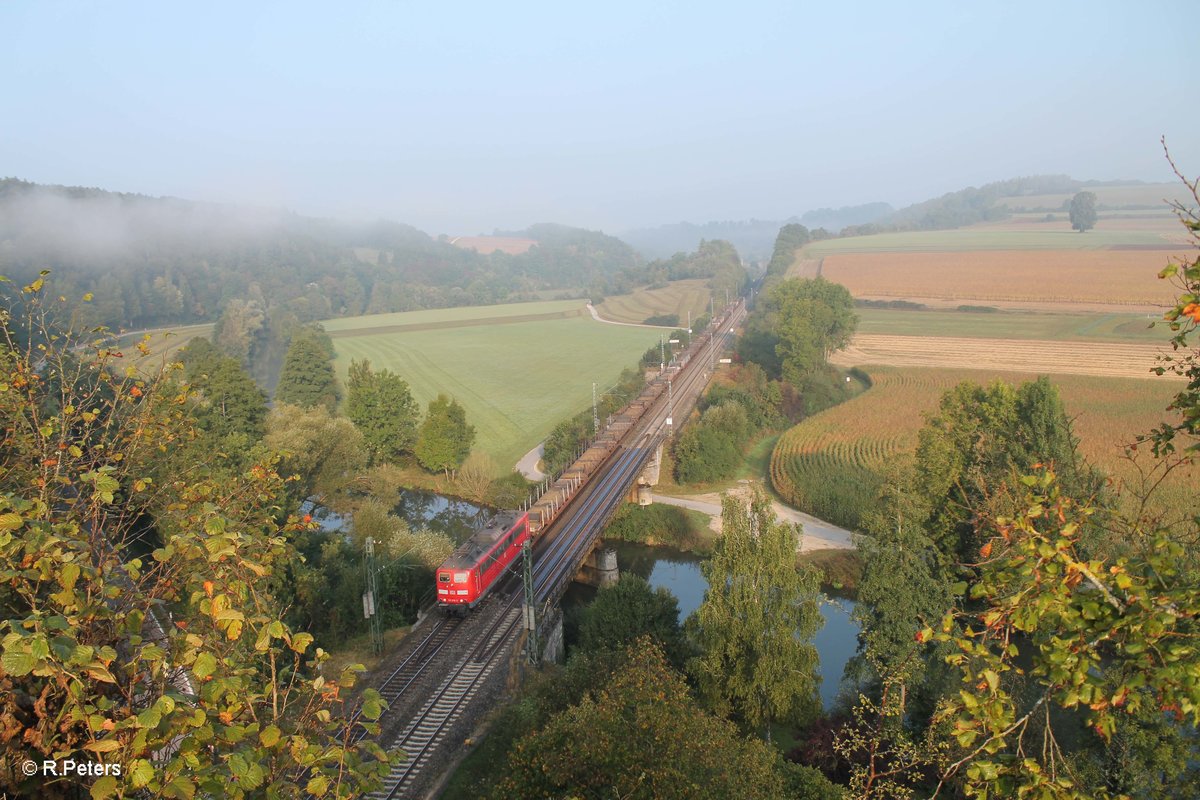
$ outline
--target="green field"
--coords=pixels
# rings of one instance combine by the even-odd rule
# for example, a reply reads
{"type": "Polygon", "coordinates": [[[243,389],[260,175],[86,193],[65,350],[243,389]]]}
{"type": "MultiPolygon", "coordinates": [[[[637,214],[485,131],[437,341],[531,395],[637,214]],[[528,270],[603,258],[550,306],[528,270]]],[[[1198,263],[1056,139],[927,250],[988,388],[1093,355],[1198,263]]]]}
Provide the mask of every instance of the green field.
{"type": "Polygon", "coordinates": [[[118,342],[130,364],[143,371],[155,370],[178,358],[178,352],[195,337],[210,337],[214,326],[211,322],[127,333],[118,337],[118,342]],[[143,340],[147,333],[151,336],[147,342],[150,353],[144,356],[134,349],[135,345],[143,340]]]}
{"type": "Polygon", "coordinates": [[[1002,310],[991,312],[968,312],[949,310],[918,310],[859,308],[855,310],[860,319],[857,331],[865,333],[903,335],[1072,341],[1085,340],[1161,343],[1168,334],[1161,318],[1152,315],[1099,313],[1048,313],[1002,310]],[[1150,328],[1155,320],[1162,324],[1150,328]]]}
{"type": "MultiPolygon", "coordinates": [[[[1184,202],[1193,200],[1181,182],[1123,186],[1089,187],[1084,190],[1093,192],[1096,196],[1098,205],[1116,208],[1124,206],[1142,206],[1154,208],[1166,208],[1164,200],[1179,201],[1184,202]]],[[[1062,209],[1064,202],[1069,203],[1075,193],[1059,193],[1001,198],[996,202],[1000,205],[1016,208],[1058,210],[1062,209]]]]}
{"type": "Polygon", "coordinates": [[[690,279],[669,282],[666,286],[659,288],[643,288],[629,294],[606,298],[596,309],[606,319],[628,323],[641,323],[648,318],[656,315],[673,314],[678,315],[681,325],[686,325],[689,311],[693,319],[709,312],[711,293],[706,279],[690,279]]]}
{"type": "Polygon", "coordinates": [[[351,359],[369,359],[374,368],[388,368],[405,378],[422,407],[440,392],[453,396],[466,407],[468,420],[477,430],[476,448],[492,456],[502,471],[511,469],[519,458],[541,441],[558,422],[590,405],[592,381],[602,390],[612,385],[622,369],[636,363],[640,355],[660,338],[657,330],[603,324],[581,316],[512,322],[513,317],[560,313],[580,306],[577,301],[450,309],[332,320],[325,327],[335,333],[336,369],[344,382],[351,359]],[[465,323],[460,327],[443,327],[456,319],[465,323]]]}
{"type": "Polygon", "coordinates": [[[1169,245],[1170,241],[1156,231],[1134,230],[1106,230],[1101,226],[1084,234],[1065,229],[1051,230],[1012,230],[996,226],[943,230],[898,232],[824,240],[810,243],[799,251],[798,258],[816,258],[843,253],[876,252],[920,252],[998,250],[1099,249],[1119,245],[1169,245]]]}
{"type": "Polygon", "coordinates": [[[410,326],[439,325],[444,322],[474,320],[489,320],[507,317],[577,313],[586,315],[585,300],[557,300],[551,301],[484,306],[475,306],[393,313],[331,319],[322,322],[323,326],[329,333],[394,326],[410,326]]]}

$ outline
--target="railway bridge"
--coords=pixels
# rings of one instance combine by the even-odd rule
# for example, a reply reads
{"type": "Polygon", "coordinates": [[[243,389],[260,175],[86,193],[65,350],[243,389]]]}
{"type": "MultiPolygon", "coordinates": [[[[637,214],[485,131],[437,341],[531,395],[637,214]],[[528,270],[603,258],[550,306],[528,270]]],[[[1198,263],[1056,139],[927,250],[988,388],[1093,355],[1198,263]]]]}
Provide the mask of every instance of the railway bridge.
{"type": "Polygon", "coordinates": [[[743,301],[737,300],[697,336],[671,367],[664,368],[556,480],[545,482],[526,504],[533,538],[531,562],[524,575],[510,575],[465,619],[430,612],[372,681],[390,706],[382,721],[381,745],[402,750],[406,758],[394,766],[383,789],[371,797],[388,800],[426,796],[433,782],[457,756],[475,724],[508,687],[527,654],[535,661],[542,657],[547,640],[554,643],[558,601],[596,546],[607,520],[628,497],[672,430],[691,414],[718,361],[747,312],[743,301]]]}

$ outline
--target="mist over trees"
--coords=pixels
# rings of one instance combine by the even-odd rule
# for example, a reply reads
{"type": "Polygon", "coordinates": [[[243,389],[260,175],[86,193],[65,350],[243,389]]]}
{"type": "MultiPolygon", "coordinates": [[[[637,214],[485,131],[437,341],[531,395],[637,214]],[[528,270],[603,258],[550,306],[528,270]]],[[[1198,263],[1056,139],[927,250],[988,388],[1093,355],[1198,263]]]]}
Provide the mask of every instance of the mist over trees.
{"type": "Polygon", "coordinates": [[[633,229],[619,234],[619,238],[631,244],[649,258],[668,258],[676,253],[694,250],[704,241],[718,239],[730,242],[748,263],[758,263],[770,258],[774,242],[780,227],[793,224],[802,224],[811,229],[822,228],[835,233],[848,226],[876,222],[895,211],[890,204],[880,202],[834,209],[821,208],[782,220],[713,221],[702,224],[683,222],[650,228],[633,229]]]}
{"type": "Polygon", "coordinates": [[[332,317],[535,299],[540,291],[559,290],[575,295],[626,292],[639,283],[640,256],[626,243],[597,232],[546,223],[511,234],[535,239],[538,244],[523,254],[482,254],[433,238],[410,226],[383,221],[360,225],[310,218],[285,212],[116,193],[76,187],[46,186],[5,178],[0,183],[0,271],[17,282],[31,281],[42,268],[52,270],[48,284],[56,294],[75,299],[92,292],[100,302],[75,306],[76,322],[119,329],[216,321],[233,305],[217,339],[222,349],[248,366],[264,360],[260,350],[268,342],[282,342],[270,355],[277,373],[288,337],[265,335],[273,319],[285,327],[332,317]]]}

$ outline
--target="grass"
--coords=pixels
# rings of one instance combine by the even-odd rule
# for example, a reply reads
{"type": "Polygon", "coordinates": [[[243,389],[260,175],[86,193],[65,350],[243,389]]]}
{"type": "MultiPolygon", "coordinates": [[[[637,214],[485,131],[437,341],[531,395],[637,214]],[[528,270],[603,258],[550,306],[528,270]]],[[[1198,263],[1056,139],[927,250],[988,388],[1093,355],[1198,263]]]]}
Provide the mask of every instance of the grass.
{"type": "MultiPolygon", "coordinates": [[[[322,673],[328,677],[336,677],[344,668],[357,664],[363,665],[368,673],[373,672],[383,660],[383,656],[375,654],[371,643],[370,634],[367,633],[347,641],[341,646],[329,651],[330,659],[322,665],[322,673]]],[[[383,630],[383,653],[390,653],[408,634],[410,626],[383,630]]]]}
{"type": "MultiPolygon", "coordinates": [[[[1114,207],[1125,206],[1146,206],[1166,210],[1164,200],[1191,200],[1190,196],[1180,182],[1138,185],[1097,187],[1088,187],[1085,191],[1091,191],[1097,196],[1097,205],[1114,207]]],[[[999,200],[997,204],[1015,208],[1040,209],[1053,210],[1057,213],[1066,214],[1062,203],[1069,203],[1075,193],[1058,193],[1004,198],[999,200]]]]}
{"type": "Polygon", "coordinates": [[[1084,341],[1088,340],[1142,342],[1161,342],[1165,336],[1163,326],[1149,327],[1159,318],[1142,314],[1086,313],[1048,313],[1002,310],[990,313],[947,310],[905,310],[858,308],[858,332],[896,335],[1084,341]]]}
{"type": "Polygon", "coordinates": [[[603,318],[628,323],[640,323],[654,315],[674,314],[678,316],[681,327],[687,325],[687,315],[690,310],[693,319],[708,313],[711,294],[705,279],[690,279],[669,282],[665,287],[640,289],[630,294],[608,297],[596,309],[603,318]]]}
{"type": "MultiPolygon", "coordinates": [[[[847,402],[805,420],[782,435],[771,456],[770,475],[773,487],[787,503],[845,527],[859,527],[863,510],[871,508],[882,477],[894,463],[910,459],[915,452],[918,432],[924,422],[924,415],[935,410],[943,391],[964,380],[984,382],[1000,377],[1012,382],[1032,379],[1034,375],[992,374],[978,370],[872,367],[873,388],[847,402]]],[[[1062,374],[1053,378],[1061,393],[1085,458],[1121,482],[1135,483],[1138,471],[1124,456],[1124,445],[1169,416],[1164,409],[1179,385],[1164,381],[1118,379],[1062,374]]],[[[1200,471],[1175,472],[1157,501],[1162,510],[1185,508],[1200,471]]]]}
{"type": "Polygon", "coordinates": [[[613,384],[622,369],[634,364],[639,356],[658,339],[658,331],[602,324],[582,316],[479,325],[481,318],[498,320],[537,313],[556,313],[580,306],[577,300],[378,315],[330,321],[326,327],[347,333],[333,338],[336,350],[335,368],[344,383],[351,359],[369,359],[375,369],[387,368],[405,378],[422,408],[439,393],[451,395],[464,405],[469,423],[476,427],[476,448],[492,456],[503,471],[509,470],[523,454],[540,442],[558,422],[590,404],[594,380],[601,391],[613,384]],[[463,322],[463,327],[441,327],[455,318],[463,322]]]}
{"type": "Polygon", "coordinates": [[[581,314],[586,313],[583,300],[557,300],[526,303],[462,307],[358,316],[325,320],[322,324],[326,331],[331,333],[343,331],[358,331],[395,326],[414,326],[471,320],[497,320],[507,317],[552,314],[575,311],[581,314]]]}
{"type": "Polygon", "coordinates": [[[163,328],[123,334],[117,338],[119,344],[132,366],[142,371],[158,368],[176,359],[178,351],[187,345],[193,338],[210,336],[214,325],[210,323],[163,328]],[[150,350],[150,355],[141,355],[134,346],[141,341],[147,333],[150,337],[147,344],[150,350]]]}

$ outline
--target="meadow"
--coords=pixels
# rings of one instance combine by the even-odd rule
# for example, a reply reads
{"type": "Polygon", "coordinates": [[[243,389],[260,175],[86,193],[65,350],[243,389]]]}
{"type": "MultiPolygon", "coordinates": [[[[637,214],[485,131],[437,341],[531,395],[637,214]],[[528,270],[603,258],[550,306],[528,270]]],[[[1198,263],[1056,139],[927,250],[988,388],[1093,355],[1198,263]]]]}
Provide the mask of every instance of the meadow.
{"type": "Polygon", "coordinates": [[[646,319],[656,315],[673,314],[678,316],[681,326],[686,325],[688,312],[695,318],[709,312],[711,293],[706,279],[689,279],[669,282],[666,286],[658,288],[643,288],[629,294],[609,297],[596,307],[598,312],[603,318],[623,323],[643,323],[646,319]]]}
{"type": "MultiPolygon", "coordinates": [[[[985,371],[923,368],[871,367],[872,388],[857,397],[799,423],[780,437],[770,458],[771,485],[787,503],[845,527],[860,528],[863,514],[876,506],[876,494],[890,470],[912,458],[925,415],[935,410],[943,392],[962,381],[987,383],[998,378],[1015,383],[1037,377],[1031,373],[991,374],[985,371]]],[[[1166,380],[1133,380],[1057,374],[1051,378],[1061,393],[1084,457],[1119,482],[1136,482],[1139,470],[1125,458],[1125,445],[1169,416],[1164,409],[1180,384],[1166,380]]],[[[1160,509],[1183,508],[1200,476],[1200,469],[1175,473],[1158,499],[1160,509]]]]}
{"type": "Polygon", "coordinates": [[[210,337],[214,326],[210,323],[199,324],[132,332],[123,334],[118,337],[118,342],[125,356],[131,365],[143,372],[155,372],[178,358],[178,352],[195,337],[210,337]],[[148,355],[142,355],[135,348],[136,344],[143,341],[146,334],[150,334],[146,343],[150,351],[148,355]]]}
{"type": "Polygon", "coordinates": [[[551,301],[480,306],[471,306],[369,315],[325,320],[321,324],[331,335],[340,332],[393,327],[417,328],[443,325],[445,323],[464,323],[468,321],[498,321],[504,318],[555,315],[587,315],[585,300],[558,300],[551,301]]]}
{"type": "Polygon", "coordinates": [[[1116,246],[1168,246],[1176,241],[1168,234],[1183,231],[1179,223],[1149,230],[1129,229],[1125,226],[1108,224],[1102,219],[1095,229],[1082,234],[1071,230],[1064,217],[1057,222],[1027,226],[996,223],[955,229],[899,232],[829,239],[810,243],[799,251],[802,258],[823,258],[833,255],[850,253],[957,252],[984,250],[1098,250],[1116,246]]]}
{"type": "MultiPolygon", "coordinates": [[[[1095,193],[1099,207],[1142,206],[1158,211],[1165,206],[1165,201],[1185,201],[1191,199],[1182,183],[1177,182],[1135,185],[1087,187],[1086,190],[1095,193]]],[[[1002,198],[996,202],[1001,205],[1014,208],[1058,210],[1071,201],[1074,193],[1058,193],[1002,198]]]]}
{"type": "Polygon", "coordinates": [[[1075,341],[1100,341],[1161,343],[1167,336],[1166,328],[1159,315],[1151,313],[1132,314],[1112,313],[1053,313],[1000,309],[989,311],[966,311],[950,309],[911,310],[902,309],[857,308],[859,323],[857,329],[860,333],[901,335],[1075,341]]]}
{"type": "Polygon", "coordinates": [[[590,405],[593,380],[601,391],[613,384],[622,369],[633,365],[647,348],[658,341],[658,330],[602,324],[577,314],[566,317],[560,315],[582,307],[579,301],[447,309],[334,320],[325,323],[333,336],[336,351],[335,368],[344,383],[351,359],[369,359],[374,369],[388,368],[405,379],[422,408],[439,393],[451,395],[464,405],[469,422],[477,428],[476,448],[494,457],[500,471],[509,471],[523,454],[539,443],[560,420],[590,405]],[[551,318],[522,319],[544,315],[551,318]]]}

